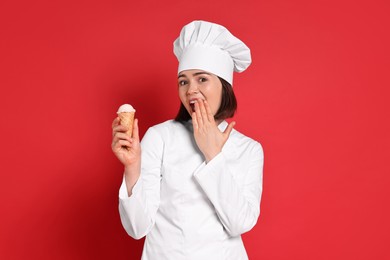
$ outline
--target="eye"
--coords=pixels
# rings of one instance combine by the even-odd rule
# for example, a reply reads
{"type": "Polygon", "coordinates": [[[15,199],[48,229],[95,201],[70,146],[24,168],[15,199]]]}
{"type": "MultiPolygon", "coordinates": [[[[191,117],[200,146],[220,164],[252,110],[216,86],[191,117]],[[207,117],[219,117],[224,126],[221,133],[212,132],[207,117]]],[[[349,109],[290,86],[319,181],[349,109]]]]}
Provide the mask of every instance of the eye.
{"type": "Polygon", "coordinates": [[[206,82],[207,80],[208,79],[204,77],[200,77],[199,80],[199,82],[203,83],[201,82],[206,82]]]}
{"type": "Polygon", "coordinates": [[[179,81],[178,85],[179,83],[179,86],[183,86],[187,84],[187,81],[186,80],[183,80],[179,81]]]}

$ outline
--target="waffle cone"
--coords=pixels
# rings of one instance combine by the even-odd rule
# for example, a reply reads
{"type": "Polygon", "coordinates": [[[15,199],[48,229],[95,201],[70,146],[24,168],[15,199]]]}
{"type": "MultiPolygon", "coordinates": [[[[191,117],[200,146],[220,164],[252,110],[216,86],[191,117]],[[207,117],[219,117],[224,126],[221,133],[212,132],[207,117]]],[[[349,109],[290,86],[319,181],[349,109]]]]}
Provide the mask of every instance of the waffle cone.
{"type": "Polygon", "coordinates": [[[123,113],[119,113],[118,115],[120,119],[120,124],[126,126],[128,129],[129,130],[125,133],[128,134],[131,138],[132,136],[132,135],[134,119],[135,112],[121,112],[123,113]]]}

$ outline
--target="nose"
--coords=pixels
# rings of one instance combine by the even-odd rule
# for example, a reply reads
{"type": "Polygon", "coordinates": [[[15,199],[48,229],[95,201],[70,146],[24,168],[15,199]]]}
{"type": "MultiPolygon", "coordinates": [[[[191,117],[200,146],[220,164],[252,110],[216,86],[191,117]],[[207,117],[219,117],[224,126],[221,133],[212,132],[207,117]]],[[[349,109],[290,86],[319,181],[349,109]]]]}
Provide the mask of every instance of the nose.
{"type": "Polygon", "coordinates": [[[187,92],[187,95],[195,94],[199,93],[198,83],[197,85],[196,81],[191,81],[188,83],[189,85],[187,92]]]}

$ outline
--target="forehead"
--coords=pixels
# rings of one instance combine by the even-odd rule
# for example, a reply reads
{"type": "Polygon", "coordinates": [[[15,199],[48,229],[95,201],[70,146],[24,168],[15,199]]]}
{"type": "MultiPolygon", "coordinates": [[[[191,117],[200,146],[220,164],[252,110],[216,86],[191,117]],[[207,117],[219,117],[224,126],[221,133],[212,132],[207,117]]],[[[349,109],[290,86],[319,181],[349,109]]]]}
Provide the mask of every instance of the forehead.
{"type": "Polygon", "coordinates": [[[191,77],[199,75],[208,75],[216,77],[215,75],[209,72],[202,70],[196,69],[193,69],[189,70],[185,70],[181,71],[178,75],[179,79],[181,77],[191,77]]]}

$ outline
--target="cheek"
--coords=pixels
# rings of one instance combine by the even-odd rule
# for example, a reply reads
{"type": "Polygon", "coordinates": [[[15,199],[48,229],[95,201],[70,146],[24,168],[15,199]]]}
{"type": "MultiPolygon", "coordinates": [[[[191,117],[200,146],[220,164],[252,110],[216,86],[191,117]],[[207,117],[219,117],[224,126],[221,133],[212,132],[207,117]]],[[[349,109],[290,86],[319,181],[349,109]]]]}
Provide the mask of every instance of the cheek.
{"type": "Polygon", "coordinates": [[[181,101],[184,101],[185,96],[186,96],[184,91],[182,90],[184,89],[179,88],[178,90],[178,94],[181,101]]]}
{"type": "Polygon", "coordinates": [[[179,97],[179,98],[181,102],[188,111],[189,107],[188,109],[187,99],[187,96],[185,91],[181,91],[180,88],[178,93],[179,97]]]}
{"type": "Polygon", "coordinates": [[[221,104],[222,96],[222,90],[220,89],[219,91],[215,91],[213,94],[213,100],[214,112],[216,113],[218,110],[221,104]]]}
{"type": "Polygon", "coordinates": [[[211,110],[214,115],[216,114],[220,106],[221,102],[221,98],[219,96],[215,95],[214,95],[212,96],[211,96],[207,99],[211,110]]]}

